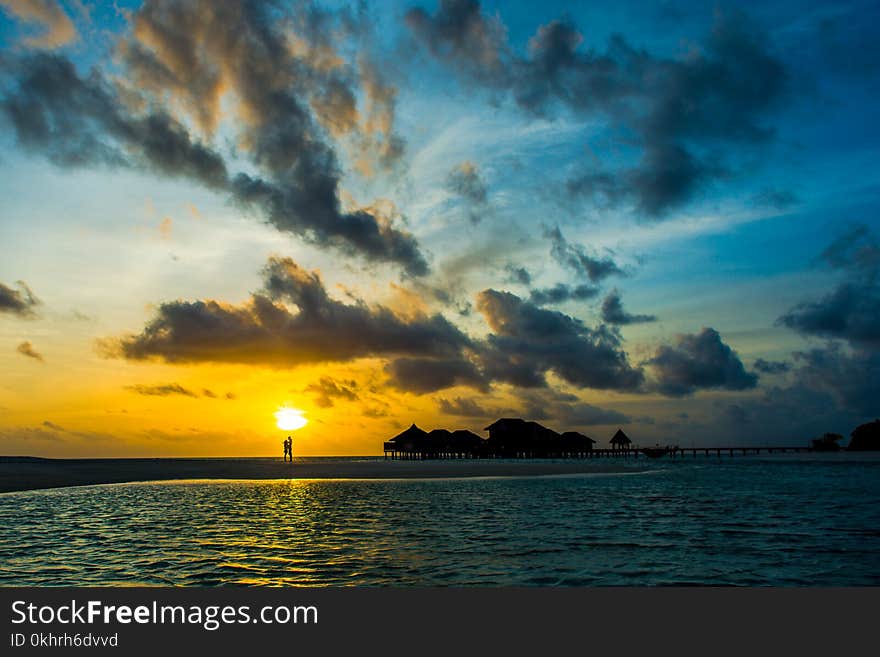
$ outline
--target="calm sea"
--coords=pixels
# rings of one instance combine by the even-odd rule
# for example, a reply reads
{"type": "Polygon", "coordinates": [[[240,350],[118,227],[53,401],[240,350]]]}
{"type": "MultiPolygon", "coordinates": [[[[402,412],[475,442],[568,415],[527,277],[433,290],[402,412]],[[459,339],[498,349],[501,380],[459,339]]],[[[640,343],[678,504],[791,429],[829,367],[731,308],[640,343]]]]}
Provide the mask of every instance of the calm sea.
{"type": "Polygon", "coordinates": [[[880,456],[841,455],[677,459],[624,464],[620,473],[577,476],[485,479],[186,482],[94,486],[0,495],[0,585],[229,585],[462,585],[466,586],[703,585],[880,585],[880,456]]]}

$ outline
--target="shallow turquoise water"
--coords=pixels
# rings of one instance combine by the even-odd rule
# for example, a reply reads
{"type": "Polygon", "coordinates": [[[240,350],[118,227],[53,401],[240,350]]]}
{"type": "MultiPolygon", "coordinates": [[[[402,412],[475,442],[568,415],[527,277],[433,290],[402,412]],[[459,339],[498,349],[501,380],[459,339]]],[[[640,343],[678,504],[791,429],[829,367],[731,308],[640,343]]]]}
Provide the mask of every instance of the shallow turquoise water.
{"type": "Polygon", "coordinates": [[[880,585],[880,458],[845,454],[664,461],[625,467],[623,473],[557,477],[434,480],[354,481],[189,482],[95,486],[0,495],[0,585],[230,584],[307,585],[729,585],[880,585]]]}

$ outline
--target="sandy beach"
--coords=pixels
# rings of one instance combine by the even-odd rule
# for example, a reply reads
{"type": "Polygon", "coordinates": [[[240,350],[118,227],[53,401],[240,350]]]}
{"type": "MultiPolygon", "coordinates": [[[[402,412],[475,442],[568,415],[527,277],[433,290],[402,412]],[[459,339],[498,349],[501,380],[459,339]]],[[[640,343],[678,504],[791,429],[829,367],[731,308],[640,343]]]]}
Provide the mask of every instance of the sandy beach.
{"type": "Polygon", "coordinates": [[[188,458],[132,459],[46,459],[26,457],[0,457],[0,493],[25,490],[125,482],[199,479],[376,479],[554,475],[621,471],[622,465],[587,461],[504,461],[482,460],[421,461],[392,461],[360,459],[305,458],[286,463],[277,458],[188,458]]]}

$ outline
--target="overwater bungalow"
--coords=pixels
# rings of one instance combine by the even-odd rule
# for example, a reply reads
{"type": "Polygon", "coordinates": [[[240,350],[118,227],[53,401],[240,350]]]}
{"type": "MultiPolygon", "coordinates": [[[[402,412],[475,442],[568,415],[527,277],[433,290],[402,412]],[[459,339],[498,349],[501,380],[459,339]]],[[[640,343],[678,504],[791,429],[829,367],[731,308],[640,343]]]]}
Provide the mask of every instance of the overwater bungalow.
{"type": "Polygon", "coordinates": [[[573,431],[566,431],[561,434],[561,447],[564,452],[569,453],[577,453],[581,452],[592,451],[593,447],[596,442],[595,440],[581,433],[573,431]]]}
{"type": "Polygon", "coordinates": [[[558,433],[536,422],[528,421],[518,418],[502,418],[483,429],[489,432],[487,447],[491,455],[510,458],[530,458],[545,457],[558,450],[561,437],[558,433]]]}
{"type": "Polygon", "coordinates": [[[487,440],[468,430],[451,431],[441,428],[426,432],[414,424],[404,431],[384,443],[385,456],[394,459],[477,458],[584,458],[593,455],[595,440],[579,432],[567,431],[561,434],[534,421],[527,421],[521,418],[501,418],[484,429],[490,434],[487,440]]]}
{"type": "Polygon", "coordinates": [[[386,457],[409,459],[472,458],[485,456],[483,446],[486,441],[476,434],[467,430],[450,431],[442,428],[426,432],[414,424],[407,429],[391,439],[385,442],[383,447],[386,457]]]}
{"type": "Polygon", "coordinates": [[[513,437],[522,435],[526,433],[526,421],[520,418],[501,418],[484,428],[484,431],[489,431],[489,441],[507,441],[512,439],[513,437]]]}
{"type": "Polygon", "coordinates": [[[385,443],[385,451],[392,451],[400,453],[414,453],[424,446],[428,434],[413,423],[409,428],[395,436],[385,443]]]}
{"type": "Polygon", "coordinates": [[[438,428],[440,429],[434,429],[427,433],[427,440],[429,445],[444,446],[451,442],[452,432],[446,429],[438,428]]]}
{"type": "Polygon", "coordinates": [[[463,452],[479,453],[481,450],[485,441],[482,437],[468,430],[456,430],[451,433],[451,444],[456,451],[463,452]]]}
{"type": "Polygon", "coordinates": [[[433,457],[444,456],[451,450],[452,434],[449,430],[440,428],[431,430],[427,435],[424,445],[424,451],[433,457]]]}

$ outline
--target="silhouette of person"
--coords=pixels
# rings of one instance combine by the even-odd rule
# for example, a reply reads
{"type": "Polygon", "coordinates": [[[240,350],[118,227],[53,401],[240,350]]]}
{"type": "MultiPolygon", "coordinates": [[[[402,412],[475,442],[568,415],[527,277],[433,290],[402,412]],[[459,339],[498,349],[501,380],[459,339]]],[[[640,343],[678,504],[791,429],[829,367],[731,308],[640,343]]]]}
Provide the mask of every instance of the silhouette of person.
{"type": "Polygon", "coordinates": [[[292,463],[292,438],[289,436],[283,441],[284,455],[283,457],[285,462],[289,459],[292,463]]]}

